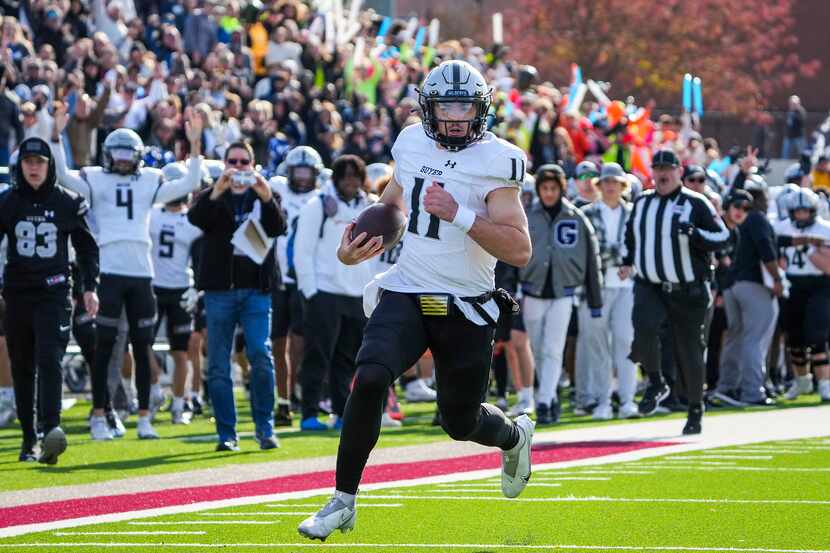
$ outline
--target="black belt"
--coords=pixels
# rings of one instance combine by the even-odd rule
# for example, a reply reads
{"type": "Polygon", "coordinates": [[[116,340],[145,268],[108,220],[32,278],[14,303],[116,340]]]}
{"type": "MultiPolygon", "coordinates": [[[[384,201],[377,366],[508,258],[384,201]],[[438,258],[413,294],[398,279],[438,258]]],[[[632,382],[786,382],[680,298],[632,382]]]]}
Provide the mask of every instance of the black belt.
{"type": "Polygon", "coordinates": [[[666,293],[680,292],[695,289],[702,285],[704,283],[698,282],[683,283],[661,282],[654,282],[643,279],[636,279],[637,282],[657,288],[666,293]]]}
{"type": "Polygon", "coordinates": [[[482,306],[492,299],[494,299],[499,307],[501,313],[508,312],[514,314],[520,313],[520,304],[515,300],[511,294],[502,288],[497,289],[497,290],[486,292],[478,296],[472,297],[459,297],[460,300],[472,305],[473,309],[491,326],[496,327],[497,323],[482,306]]]}

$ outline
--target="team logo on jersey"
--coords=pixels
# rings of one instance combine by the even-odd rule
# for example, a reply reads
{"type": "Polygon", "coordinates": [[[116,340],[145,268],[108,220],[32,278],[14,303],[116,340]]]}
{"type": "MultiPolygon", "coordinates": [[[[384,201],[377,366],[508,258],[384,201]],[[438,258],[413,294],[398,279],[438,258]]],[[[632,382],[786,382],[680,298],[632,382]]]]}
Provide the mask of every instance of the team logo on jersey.
{"type": "Polygon", "coordinates": [[[421,173],[432,176],[440,176],[444,173],[440,170],[439,170],[426,166],[422,166],[420,170],[421,173]]]}
{"type": "Polygon", "coordinates": [[[446,167],[453,169],[456,167],[457,162],[449,160],[447,160],[445,164],[445,168],[446,167]]]}
{"type": "Polygon", "coordinates": [[[578,226],[576,221],[572,220],[565,220],[556,224],[554,231],[554,235],[557,245],[568,248],[575,247],[578,239],[578,226]]]}
{"type": "Polygon", "coordinates": [[[53,211],[45,210],[44,213],[44,217],[48,218],[52,218],[55,216],[55,212],[53,211]]]}

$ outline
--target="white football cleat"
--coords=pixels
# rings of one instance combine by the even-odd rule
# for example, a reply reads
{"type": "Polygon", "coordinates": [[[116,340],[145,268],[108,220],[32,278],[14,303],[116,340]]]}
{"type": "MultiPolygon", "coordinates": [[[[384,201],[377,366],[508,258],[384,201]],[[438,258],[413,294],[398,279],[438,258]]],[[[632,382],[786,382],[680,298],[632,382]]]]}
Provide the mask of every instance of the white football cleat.
{"type": "Polygon", "coordinates": [[[821,401],[825,402],[830,400],[830,380],[824,379],[819,381],[818,386],[818,391],[821,401]]]}
{"type": "Polygon", "coordinates": [[[805,376],[797,376],[788,389],[784,396],[786,400],[792,400],[797,399],[800,395],[812,393],[812,375],[807,375],[805,376]]]}
{"type": "Polygon", "coordinates": [[[397,420],[393,419],[389,413],[384,412],[382,416],[381,425],[382,428],[398,428],[402,427],[402,422],[397,420]]]}
{"type": "Polygon", "coordinates": [[[535,413],[534,401],[520,400],[508,411],[507,415],[512,418],[516,418],[522,415],[531,415],[535,413]]]}
{"type": "Polygon", "coordinates": [[[153,427],[151,423],[151,418],[148,414],[148,416],[139,416],[137,424],[137,433],[139,439],[158,439],[159,437],[156,431],[153,427]]]}
{"type": "Polygon", "coordinates": [[[126,433],[126,429],[116,411],[112,411],[106,414],[106,418],[114,438],[119,438],[123,437],[126,433]]]}
{"type": "Polygon", "coordinates": [[[632,401],[623,404],[620,408],[618,415],[620,419],[624,419],[639,418],[640,416],[639,410],[637,404],[632,401]]]}
{"type": "Polygon", "coordinates": [[[92,440],[101,441],[108,441],[113,440],[114,436],[105,416],[92,416],[90,419],[90,433],[92,440]]]}
{"type": "Polygon", "coordinates": [[[501,480],[503,496],[513,498],[520,496],[530,479],[531,473],[531,449],[535,423],[526,415],[522,415],[514,421],[520,433],[520,440],[512,450],[502,452],[502,476],[501,480]]]}
{"type": "Polygon", "coordinates": [[[0,397],[0,428],[2,428],[13,424],[17,417],[15,399],[13,394],[10,394],[5,397],[0,397]]]}
{"type": "Polygon", "coordinates": [[[613,409],[611,404],[599,404],[594,410],[592,414],[592,419],[602,421],[613,420],[613,409]]]}
{"type": "Polygon", "coordinates": [[[433,402],[437,400],[437,392],[428,386],[423,379],[417,379],[407,384],[405,391],[405,397],[406,401],[411,403],[422,402],[433,402]]]}
{"type": "Polygon", "coordinates": [[[329,502],[315,514],[304,520],[298,527],[298,532],[303,536],[312,540],[317,539],[324,541],[335,531],[339,530],[344,534],[353,530],[356,520],[356,505],[350,506],[341,499],[340,492],[335,492],[329,502]]]}
{"type": "Polygon", "coordinates": [[[171,409],[171,421],[173,425],[186,425],[190,424],[191,420],[191,412],[185,412],[183,408],[181,409],[171,409]]]}

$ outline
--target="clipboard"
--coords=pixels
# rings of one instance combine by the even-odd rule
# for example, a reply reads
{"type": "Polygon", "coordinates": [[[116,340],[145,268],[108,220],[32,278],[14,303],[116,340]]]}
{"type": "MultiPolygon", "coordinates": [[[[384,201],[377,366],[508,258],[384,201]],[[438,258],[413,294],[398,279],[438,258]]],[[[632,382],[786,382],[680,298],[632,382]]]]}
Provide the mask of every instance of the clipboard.
{"type": "Polygon", "coordinates": [[[234,233],[230,244],[234,246],[258,265],[263,264],[274,242],[273,238],[268,237],[257,218],[251,214],[237,229],[234,233]]]}

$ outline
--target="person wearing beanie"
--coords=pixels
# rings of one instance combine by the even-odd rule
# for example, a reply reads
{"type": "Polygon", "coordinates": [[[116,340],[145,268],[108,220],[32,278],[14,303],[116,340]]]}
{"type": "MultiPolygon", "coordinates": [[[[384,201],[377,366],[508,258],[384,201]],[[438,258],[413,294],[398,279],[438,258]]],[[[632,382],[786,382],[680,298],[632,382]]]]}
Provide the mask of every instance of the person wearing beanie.
{"type": "Polygon", "coordinates": [[[20,461],[36,461],[53,466],[67,445],[66,435],[60,427],[62,384],[61,360],[69,340],[71,322],[69,246],[67,241],[72,241],[84,288],[83,298],[87,311],[94,316],[98,308],[96,290],[99,267],[98,247],[85,218],[89,208],[85,199],[57,185],[56,168],[49,144],[40,138],[28,138],[21,143],[13,177],[14,186],[0,196],[0,230],[8,239],[8,260],[5,268],[3,296],[6,303],[6,327],[18,415],[23,433],[20,461]],[[38,430],[44,435],[37,454],[38,430]]]}

